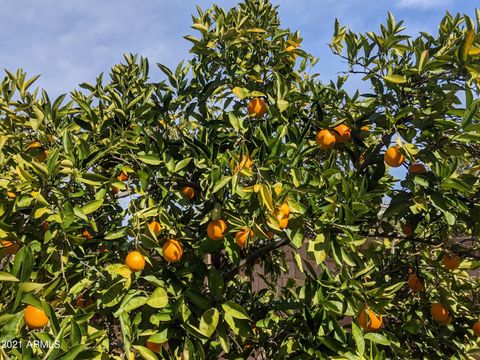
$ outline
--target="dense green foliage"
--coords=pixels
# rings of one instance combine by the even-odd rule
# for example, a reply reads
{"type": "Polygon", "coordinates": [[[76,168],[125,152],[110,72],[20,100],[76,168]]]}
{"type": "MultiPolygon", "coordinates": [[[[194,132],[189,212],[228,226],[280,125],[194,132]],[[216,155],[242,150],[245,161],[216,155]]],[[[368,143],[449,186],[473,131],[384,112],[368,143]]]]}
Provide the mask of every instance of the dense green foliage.
{"type": "Polygon", "coordinates": [[[480,82],[480,20],[446,14],[436,35],[423,33],[411,39],[391,14],[379,33],[356,34],[336,23],[331,48],[349,64],[344,76],[324,85],[311,71],[317,60],[302,49],[300,34],[281,27],[276,8],[266,0],[247,0],[229,11],[216,6],[193,17],[199,37],[185,36],[192,44],[192,59],[173,70],[158,64],[165,77],[159,84],[149,81],[149,62],[132,54],[113,67],[106,82],[101,75],[95,84],[82,83],[81,89],[52,101],[46,93],[33,90],[23,71],[7,72],[0,89],[0,238],[20,244],[18,253],[0,257],[0,344],[23,338],[23,349],[0,348],[0,354],[19,359],[86,359],[129,358],[131,352],[145,359],[240,359],[253,355],[269,359],[422,359],[465,359],[480,348],[471,327],[480,317],[479,279],[480,255],[480,119],[478,98],[480,82]],[[425,163],[426,173],[393,172],[384,162],[385,148],[398,144],[408,163],[425,163]],[[351,129],[351,140],[323,150],[314,142],[317,131],[344,123],[351,129]],[[24,326],[23,311],[28,303],[44,310],[50,321],[48,327],[33,331],[24,326]],[[365,306],[383,316],[383,327],[376,331],[362,331],[356,316],[365,306]],[[162,247],[169,237],[180,241],[184,255],[176,264],[164,261],[162,247]],[[342,88],[349,75],[359,76],[370,85],[370,94],[350,94],[342,88]],[[144,271],[133,273],[124,264],[125,255],[136,248],[148,260],[144,271]],[[207,222],[220,218],[229,225],[224,241],[207,239],[207,222]],[[453,320],[445,326],[431,318],[429,306],[438,301],[446,306],[453,320]],[[269,110],[262,118],[247,115],[249,98],[264,98],[269,110]],[[235,233],[243,227],[254,229],[254,234],[243,251],[235,242],[235,233]],[[406,282],[412,271],[425,279],[425,291],[412,293],[406,282]],[[291,211],[284,231],[272,214],[286,201],[291,211]],[[451,271],[441,264],[445,252],[463,258],[459,269],[451,271]],[[26,340],[60,341],[60,347],[31,350],[26,340]],[[289,266],[297,266],[306,280],[290,278],[280,287],[279,277],[287,275],[289,266]],[[196,194],[190,201],[179,193],[184,186],[192,187],[196,194]],[[165,343],[159,354],[147,349],[146,342],[165,343]],[[163,227],[158,237],[147,224],[158,220],[163,227]],[[261,276],[267,285],[254,289],[252,280],[261,276]],[[239,169],[243,157],[252,158],[252,165],[239,169]],[[411,228],[412,234],[402,234],[404,224],[411,228]],[[290,252],[295,262],[285,261],[290,252]]]}

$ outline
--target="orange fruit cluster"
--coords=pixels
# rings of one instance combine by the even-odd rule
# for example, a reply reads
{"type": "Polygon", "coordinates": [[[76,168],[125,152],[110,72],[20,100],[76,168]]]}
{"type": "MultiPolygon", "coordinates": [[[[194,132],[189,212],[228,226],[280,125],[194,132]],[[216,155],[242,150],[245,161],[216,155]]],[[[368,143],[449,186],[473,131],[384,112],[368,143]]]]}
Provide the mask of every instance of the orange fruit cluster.
{"type": "Polygon", "coordinates": [[[152,342],[147,340],[145,344],[148,349],[155,353],[160,353],[161,349],[164,345],[164,344],[152,342]]]}
{"type": "Polygon", "coordinates": [[[128,174],[122,170],[117,177],[117,180],[121,181],[125,181],[128,180],[128,174]]]}
{"type": "Polygon", "coordinates": [[[235,236],[235,239],[238,246],[242,249],[244,249],[246,246],[247,241],[249,238],[253,238],[253,234],[254,235],[252,230],[248,228],[243,228],[237,232],[235,236]]]}
{"type": "Polygon", "coordinates": [[[256,118],[260,118],[263,117],[266,112],[267,108],[265,101],[261,98],[257,97],[256,98],[252,98],[248,104],[248,111],[249,115],[256,118]]]}
{"type": "Polygon", "coordinates": [[[0,250],[3,251],[4,256],[5,255],[11,255],[15,254],[19,250],[20,246],[19,244],[8,240],[0,240],[0,250]]]}
{"type": "Polygon", "coordinates": [[[27,326],[31,329],[38,329],[42,328],[48,324],[49,320],[45,313],[42,309],[39,309],[31,305],[28,305],[24,311],[24,321],[27,326]]]}
{"type": "Polygon", "coordinates": [[[457,256],[448,254],[447,253],[443,255],[442,261],[443,265],[448,269],[450,270],[454,270],[458,268],[459,267],[461,263],[461,259],[457,256]]]}
{"type": "Polygon", "coordinates": [[[281,205],[273,212],[273,216],[274,216],[278,224],[278,226],[281,230],[286,229],[288,225],[288,221],[290,213],[290,209],[287,202],[286,204],[286,202],[281,205]]]}
{"type": "Polygon", "coordinates": [[[373,311],[372,310],[367,308],[363,308],[360,312],[358,316],[358,321],[360,325],[364,330],[369,331],[375,331],[379,329],[382,325],[383,321],[382,316],[377,314],[373,311]]]}
{"type": "Polygon", "coordinates": [[[219,240],[223,240],[225,236],[227,228],[227,225],[225,221],[221,219],[216,219],[218,220],[211,220],[207,226],[207,233],[208,237],[212,240],[218,241],[219,240]]]}
{"type": "Polygon", "coordinates": [[[417,275],[415,274],[413,274],[409,276],[408,281],[408,285],[412,291],[414,293],[423,291],[425,288],[424,284],[424,280],[417,275]]]}
{"type": "Polygon", "coordinates": [[[447,325],[451,323],[452,319],[450,315],[449,314],[448,310],[443,304],[439,303],[434,303],[431,307],[430,312],[433,319],[440,323],[444,325],[447,325]]]}
{"type": "Polygon", "coordinates": [[[385,163],[391,167],[397,167],[401,166],[404,162],[405,158],[401,151],[399,146],[393,146],[389,148],[388,148],[386,152],[384,154],[384,159],[385,163]]]}
{"type": "Polygon", "coordinates": [[[145,260],[143,256],[140,252],[136,251],[131,251],[127,256],[125,260],[125,265],[133,272],[137,272],[143,270],[145,266],[145,260]]]}
{"type": "Polygon", "coordinates": [[[177,262],[182,258],[183,254],[183,249],[179,242],[177,240],[173,239],[169,239],[164,243],[163,248],[163,257],[167,262],[172,263],[177,262]]]}
{"type": "Polygon", "coordinates": [[[163,227],[162,226],[159,222],[155,221],[153,221],[148,224],[148,225],[150,229],[156,237],[157,236],[160,234],[160,233],[163,227]]]}
{"type": "Polygon", "coordinates": [[[336,126],[331,130],[329,129],[323,129],[317,132],[316,137],[316,142],[318,146],[322,149],[329,149],[333,147],[337,143],[341,144],[347,142],[351,139],[351,128],[344,124],[340,124],[336,126]]]}
{"type": "Polygon", "coordinates": [[[188,186],[184,186],[180,191],[182,195],[184,198],[185,199],[189,201],[193,199],[195,195],[195,191],[193,187],[188,186]]]}

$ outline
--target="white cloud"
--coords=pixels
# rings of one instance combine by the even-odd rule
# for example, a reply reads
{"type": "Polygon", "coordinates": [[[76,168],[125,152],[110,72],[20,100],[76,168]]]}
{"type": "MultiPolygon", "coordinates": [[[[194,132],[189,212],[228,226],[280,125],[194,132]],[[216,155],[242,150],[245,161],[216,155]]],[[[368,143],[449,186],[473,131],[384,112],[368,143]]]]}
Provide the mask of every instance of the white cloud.
{"type": "Polygon", "coordinates": [[[398,4],[398,7],[405,8],[409,8],[416,9],[414,8],[427,9],[444,7],[452,2],[451,0],[400,0],[398,4]]]}

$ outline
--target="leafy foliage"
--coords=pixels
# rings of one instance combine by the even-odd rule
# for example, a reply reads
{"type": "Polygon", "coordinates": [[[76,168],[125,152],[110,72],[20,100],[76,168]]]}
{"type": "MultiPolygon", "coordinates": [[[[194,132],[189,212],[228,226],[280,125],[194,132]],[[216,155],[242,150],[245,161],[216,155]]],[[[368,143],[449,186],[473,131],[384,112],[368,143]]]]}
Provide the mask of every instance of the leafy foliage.
{"type": "Polygon", "coordinates": [[[317,60],[302,49],[300,33],[281,28],[276,8],[266,0],[246,0],[228,11],[215,6],[192,17],[197,36],[185,36],[192,44],[192,60],[180,63],[174,70],[157,63],[165,78],[157,84],[149,81],[149,61],[130,54],[112,69],[106,82],[101,74],[95,84],[82,83],[81,88],[52,101],[44,91],[30,90],[37,77],[27,80],[24,71],[7,72],[0,89],[0,186],[3,196],[0,205],[0,239],[20,245],[18,252],[9,256],[4,242],[0,264],[0,344],[13,339],[59,341],[60,347],[0,349],[14,358],[77,359],[132,358],[131,351],[145,359],[245,358],[251,355],[272,359],[452,358],[465,359],[479,350],[479,341],[471,329],[480,314],[479,284],[480,186],[480,118],[478,112],[480,80],[480,18],[445,15],[437,35],[422,33],[415,39],[407,35],[391,14],[379,33],[356,34],[336,22],[331,49],[349,63],[344,75],[323,85],[311,71],[317,60]],[[409,173],[399,182],[382,161],[385,147],[398,144],[407,162],[426,164],[425,172],[409,173]],[[323,150],[314,142],[317,131],[345,123],[351,130],[351,140],[323,150]],[[29,304],[45,311],[51,323],[44,330],[31,331],[24,326],[23,309],[29,304]],[[363,331],[356,317],[365,306],[383,317],[383,327],[375,332],[363,331]],[[350,74],[360,74],[371,86],[371,93],[351,95],[342,88],[350,74]],[[132,273],[122,262],[127,253],[136,248],[148,261],[144,271],[132,273]],[[184,256],[176,263],[165,262],[163,243],[172,238],[180,241],[184,256]],[[224,240],[217,241],[207,238],[207,222],[223,218],[228,227],[224,240]],[[445,304],[453,320],[449,325],[434,321],[428,312],[434,302],[445,304]],[[269,109],[265,116],[250,116],[246,108],[251,98],[263,98],[269,109]],[[405,284],[411,272],[425,279],[425,291],[413,294],[405,284]],[[458,270],[447,270],[441,260],[444,253],[455,254],[463,259],[458,270]],[[235,233],[247,228],[255,232],[244,250],[236,244],[235,233]],[[281,282],[294,266],[304,275],[281,282]],[[191,199],[181,195],[186,185],[195,191],[191,199]],[[159,235],[148,225],[154,220],[162,224],[159,235]],[[259,289],[252,280],[260,278],[266,283],[259,289]],[[290,215],[277,210],[286,202],[290,215]],[[149,343],[162,344],[154,353],[149,343]],[[407,224],[412,233],[401,234],[407,224]]]}

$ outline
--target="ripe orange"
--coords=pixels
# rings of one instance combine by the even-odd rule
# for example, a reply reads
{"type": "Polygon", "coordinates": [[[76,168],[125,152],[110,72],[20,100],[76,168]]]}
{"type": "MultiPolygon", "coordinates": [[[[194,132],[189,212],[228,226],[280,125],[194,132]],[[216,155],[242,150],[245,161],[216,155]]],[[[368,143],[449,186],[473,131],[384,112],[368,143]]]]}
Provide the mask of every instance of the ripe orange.
{"type": "Polygon", "coordinates": [[[160,233],[163,227],[162,226],[159,222],[155,221],[151,221],[153,222],[150,222],[148,226],[149,226],[150,230],[154,233],[155,236],[158,236],[160,233]]]}
{"type": "Polygon", "coordinates": [[[242,249],[244,249],[246,246],[247,239],[253,237],[253,232],[252,230],[247,228],[243,228],[236,233],[235,238],[237,245],[242,249]]]}
{"type": "Polygon", "coordinates": [[[31,305],[28,305],[24,311],[24,320],[26,325],[31,329],[38,329],[42,328],[46,325],[48,324],[49,320],[45,313],[42,309],[39,309],[31,305]]]}
{"type": "Polygon", "coordinates": [[[79,295],[76,300],[76,305],[81,308],[85,308],[93,304],[93,299],[91,298],[85,298],[83,295],[79,295]]]}
{"type": "Polygon", "coordinates": [[[402,226],[402,230],[405,236],[407,237],[411,237],[413,234],[413,230],[410,224],[407,223],[402,226]]]}
{"type": "Polygon", "coordinates": [[[119,176],[118,174],[117,178],[119,181],[124,181],[128,180],[128,174],[123,171],[120,171],[119,176]]]}
{"type": "Polygon", "coordinates": [[[192,200],[193,197],[194,199],[195,193],[195,189],[189,186],[184,186],[180,191],[183,197],[187,200],[192,200]]]}
{"type": "Polygon", "coordinates": [[[350,140],[351,136],[351,128],[344,124],[341,124],[337,126],[332,130],[335,130],[334,134],[336,138],[336,142],[339,143],[344,143],[350,140]]]}
{"type": "Polygon", "coordinates": [[[377,314],[371,310],[365,308],[360,311],[360,312],[358,316],[358,321],[361,327],[365,330],[369,331],[373,331],[378,330],[381,326],[383,322],[382,316],[377,314]]]}
{"type": "Polygon", "coordinates": [[[48,152],[47,150],[43,150],[40,154],[35,157],[36,161],[40,162],[44,162],[46,160],[48,156],[48,152]]]}
{"type": "Polygon", "coordinates": [[[288,216],[281,212],[274,212],[274,215],[278,222],[278,227],[283,230],[283,229],[287,228],[288,224],[288,216]]]}
{"type": "Polygon", "coordinates": [[[125,260],[125,264],[131,271],[136,272],[143,270],[145,266],[145,260],[143,256],[140,252],[136,251],[131,251],[127,256],[125,260]]]}
{"type": "Polygon", "coordinates": [[[14,192],[8,191],[6,193],[7,198],[11,199],[15,199],[16,198],[16,194],[14,192]]]}
{"type": "Polygon", "coordinates": [[[474,334],[478,337],[480,337],[480,321],[476,321],[472,327],[474,334]]]}
{"type": "Polygon", "coordinates": [[[430,311],[431,315],[436,321],[441,322],[445,321],[448,319],[449,315],[447,308],[443,305],[439,303],[434,303],[431,307],[430,311]]]}
{"type": "Polygon", "coordinates": [[[84,229],[82,233],[82,237],[87,240],[91,239],[92,237],[91,233],[86,229],[84,229]]]}
{"type": "Polygon", "coordinates": [[[49,231],[50,225],[48,221],[44,221],[40,226],[42,230],[42,231],[46,232],[48,229],[49,231]]]}
{"type": "Polygon", "coordinates": [[[3,250],[3,254],[6,255],[12,255],[16,253],[19,250],[20,246],[19,244],[8,240],[0,240],[0,249],[3,250]]]}
{"type": "Polygon", "coordinates": [[[183,250],[180,244],[177,240],[173,239],[169,239],[164,243],[163,248],[163,258],[168,262],[176,262],[180,260],[182,258],[183,254],[183,250]]]}
{"type": "Polygon", "coordinates": [[[370,130],[370,126],[366,125],[363,126],[359,129],[364,132],[368,132],[370,130]]]}
{"type": "Polygon", "coordinates": [[[442,262],[445,267],[450,270],[454,270],[456,269],[460,266],[461,260],[460,258],[454,255],[444,254],[443,259],[442,257],[442,262]]]}
{"type": "Polygon", "coordinates": [[[161,349],[163,345],[164,344],[156,343],[152,342],[147,340],[146,343],[146,347],[152,351],[152,352],[156,353],[160,353],[161,349]]]}
{"type": "Polygon", "coordinates": [[[118,194],[120,190],[119,188],[113,186],[112,189],[112,193],[114,194],[118,194]]]}
{"type": "Polygon", "coordinates": [[[396,146],[391,146],[393,147],[388,148],[384,155],[384,160],[386,164],[392,167],[398,167],[402,165],[404,163],[405,159],[404,155],[401,152],[400,147],[396,146]]]}
{"type": "Polygon", "coordinates": [[[284,202],[278,209],[278,212],[284,214],[285,217],[288,217],[290,214],[290,209],[288,203],[284,202]]]}
{"type": "Polygon", "coordinates": [[[207,227],[207,233],[208,237],[212,240],[223,240],[227,229],[227,224],[221,219],[216,219],[218,220],[214,220],[210,221],[207,227]]]}
{"type": "Polygon", "coordinates": [[[408,170],[410,174],[415,174],[424,173],[427,171],[424,165],[419,163],[414,163],[409,166],[408,170]]]}
{"type": "Polygon", "coordinates": [[[414,293],[419,292],[424,290],[424,282],[422,278],[415,274],[413,274],[409,276],[408,281],[408,285],[412,291],[414,293]]]}
{"type": "Polygon", "coordinates": [[[248,111],[249,115],[255,117],[255,118],[259,118],[263,117],[266,112],[267,109],[265,101],[261,98],[258,97],[256,98],[251,99],[248,105],[248,111]]]}
{"type": "Polygon", "coordinates": [[[316,137],[316,141],[317,145],[319,145],[321,149],[328,149],[334,146],[336,142],[336,138],[334,133],[328,129],[324,129],[317,132],[316,137]]]}

